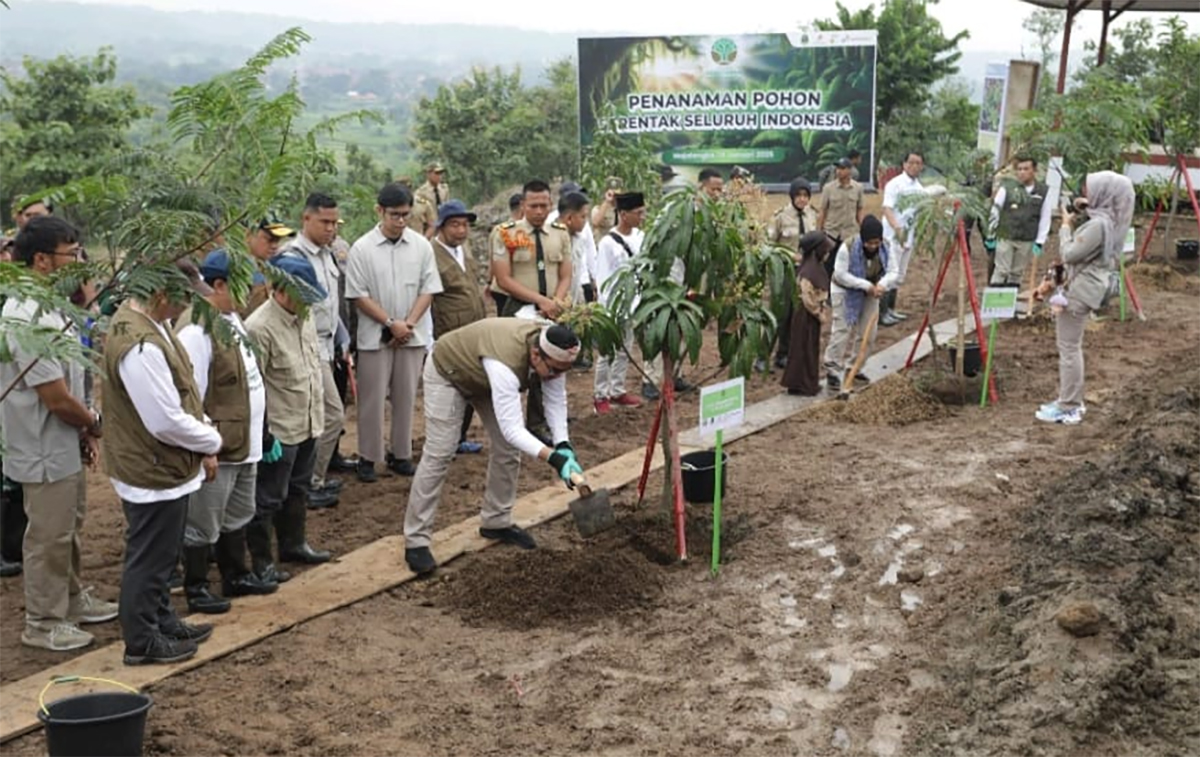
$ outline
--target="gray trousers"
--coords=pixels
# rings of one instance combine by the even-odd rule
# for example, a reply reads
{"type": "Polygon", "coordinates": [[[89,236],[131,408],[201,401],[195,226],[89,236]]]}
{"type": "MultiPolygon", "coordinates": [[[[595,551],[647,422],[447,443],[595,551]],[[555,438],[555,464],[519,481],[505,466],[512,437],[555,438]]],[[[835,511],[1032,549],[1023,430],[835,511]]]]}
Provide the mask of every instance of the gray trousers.
{"type": "Polygon", "coordinates": [[[1061,407],[1068,410],[1077,408],[1084,403],[1084,385],[1085,367],[1083,349],[1083,339],[1090,309],[1086,305],[1070,299],[1068,306],[1056,316],[1056,335],[1059,354],[1059,387],[1058,402],[1061,407]]]}
{"type": "MultiPolygon", "coordinates": [[[[880,300],[864,293],[863,307],[857,323],[852,326],[846,321],[845,302],[845,293],[832,294],[832,308],[833,316],[830,339],[824,354],[824,367],[827,373],[833,373],[840,379],[856,358],[862,334],[862,330],[878,310],[880,300]]],[[[875,328],[869,338],[868,345],[868,354],[874,350],[876,336],[879,330],[875,328]]]]}
{"type": "Polygon", "coordinates": [[[171,605],[168,584],[169,576],[179,557],[179,549],[187,513],[188,495],[176,499],[145,503],[122,502],[127,524],[125,558],[119,597],[119,618],[126,649],[135,654],[143,652],[152,638],[167,628],[177,624],[179,620],[171,605]]]}
{"type": "Polygon", "coordinates": [[[1013,284],[1020,285],[1032,255],[1033,241],[998,240],[994,261],[994,268],[989,282],[994,285],[1013,284]]]}
{"type": "Polygon", "coordinates": [[[433,526],[442,487],[457,449],[462,421],[469,403],[474,407],[489,436],[490,442],[486,484],[481,514],[482,526],[486,528],[505,528],[512,525],[511,512],[516,500],[521,458],[521,452],[505,440],[497,422],[489,396],[468,401],[455,387],[438,372],[432,360],[427,360],[424,372],[423,396],[426,421],[425,444],[411,488],[404,523],[406,548],[427,547],[431,544],[433,526]]]}
{"type": "Polygon", "coordinates": [[[385,460],[384,419],[384,403],[390,395],[391,420],[390,442],[387,446],[396,458],[404,460],[412,458],[412,428],[418,387],[426,354],[425,347],[384,347],[378,350],[359,352],[358,359],[358,449],[360,457],[377,463],[385,460]]]}
{"type": "Polygon", "coordinates": [[[344,424],[344,410],[333,373],[332,362],[322,362],[323,399],[324,407],[324,428],[317,441],[316,456],[312,469],[312,484],[323,485],[329,464],[336,449],[344,424]]]}
{"type": "Polygon", "coordinates": [[[221,533],[236,531],[249,523],[255,512],[255,495],[257,476],[257,465],[253,463],[220,463],[215,480],[204,482],[199,490],[191,495],[189,499],[183,545],[187,547],[201,547],[215,544],[221,533]]]}

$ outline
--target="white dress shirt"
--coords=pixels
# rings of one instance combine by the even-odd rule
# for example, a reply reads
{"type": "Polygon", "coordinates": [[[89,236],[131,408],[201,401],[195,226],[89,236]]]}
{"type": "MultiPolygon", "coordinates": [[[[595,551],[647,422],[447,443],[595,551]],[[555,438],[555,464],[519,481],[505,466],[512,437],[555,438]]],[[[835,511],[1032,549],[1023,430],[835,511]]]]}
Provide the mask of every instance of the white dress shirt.
{"type": "MultiPolygon", "coordinates": [[[[489,380],[493,410],[503,436],[508,443],[532,457],[537,457],[544,445],[526,429],[520,394],[520,380],[510,367],[493,358],[485,357],[481,361],[489,380]]],[[[545,419],[555,444],[568,440],[566,380],[564,374],[542,382],[542,398],[545,419]]]]}
{"type": "MultiPolygon", "coordinates": [[[[140,349],[130,349],[122,359],[119,366],[120,377],[143,424],[152,437],[163,443],[206,455],[217,455],[222,445],[222,439],[216,429],[184,411],[165,356],[157,345],[145,342],[140,349]]],[[[199,489],[204,478],[202,466],[194,478],[176,487],[166,490],[153,490],[136,487],[110,477],[110,481],[121,499],[132,503],[145,503],[177,499],[199,489]]],[[[166,330],[161,324],[154,323],[165,341],[170,344],[166,330]]]]}

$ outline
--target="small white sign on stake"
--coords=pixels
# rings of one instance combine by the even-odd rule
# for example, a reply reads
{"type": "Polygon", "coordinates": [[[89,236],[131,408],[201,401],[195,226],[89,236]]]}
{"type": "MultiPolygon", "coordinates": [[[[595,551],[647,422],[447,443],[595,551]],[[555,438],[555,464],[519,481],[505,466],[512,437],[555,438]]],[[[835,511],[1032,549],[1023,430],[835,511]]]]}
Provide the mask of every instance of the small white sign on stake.
{"type": "Polygon", "coordinates": [[[702,434],[711,434],[719,430],[735,428],[743,423],[745,404],[745,383],[744,376],[702,388],[700,396],[700,416],[699,429],[702,434]]]}
{"type": "Polygon", "coordinates": [[[984,291],[981,306],[981,320],[987,321],[1004,320],[1014,318],[1018,299],[1018,289],[1014,287],[987,287],[984,291]]]}
{"type": "Polygon", "coordinates": [[[1123,251],[1125,253],[1131,253],[1136,251],[1136,236],[1135,229],[1131,226],[1127,231],[1124,242],[1123,251]]]}

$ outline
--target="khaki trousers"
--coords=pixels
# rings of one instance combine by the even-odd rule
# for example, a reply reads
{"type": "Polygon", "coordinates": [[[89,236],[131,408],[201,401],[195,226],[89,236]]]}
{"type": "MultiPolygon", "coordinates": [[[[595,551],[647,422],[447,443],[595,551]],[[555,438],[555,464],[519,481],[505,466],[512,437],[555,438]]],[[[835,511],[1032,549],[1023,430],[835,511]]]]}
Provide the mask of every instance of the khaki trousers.
{"type": "Polygon", "coordinates": [[[1090,309],[1086,305],[1070,299],[1068,306],[1056,316],[1056,335],[1059,354],[1059,383],[1058,404],[1065,409],[1076,409],[1084,403],[1084,388],[1085,366],[1083,350],[1083,339],[1090,309]]]}
{"type": "Polygon", "coordinates": [[[86,510],[84,472],[80,472],[58,481],[50,483],[23,483],[25,511],[29,520],[23,543],[26,622],[47,627],[67,618],[70,598],[80,592],[80,534],[86,510]]]}
{"type": "Polygon", "coordinates": [[[1033,242],[1023,241],[999,240],[994,259],[994,268],[990,280],[991,285],[1020,284],[1032,255],[1033,242]]]}
{"type": "Polygon", "coordinates": [[[481,516],[482,528],[505,528],[512,525],[511,510],[515,506],[521,458],[521,452],[505,440],[497,422],[490,396],[469,400],[438,372],[433,361],[428,360],[424,370],[423,399],[426,427],[424,448],[411,488],[404,523],[406,548],[430,547],[434,521],[442,487],[457,449],[462,423],[468,404],[472,405],[487,431],[490,442],[486,484],[481,516]]]}
{"type": "Polygon", "coordinates": [[[359,401],[358,410],[359,458],[381,463],[385,458],[385,450],[383,425],[385,400],[390,396],[391,417],[390,450],[397,459],[412,459],[412,427],[418,387],[426,353],[425,347],[385,347],[379,350],[359,352],[358,373],[359,401]]]}
{"type": "MultiPolygon", "coordinates": [[[[863,329],[878,311],[880,300],[864,293],[863,307],[857,323],[852,326],[846,320],[845,293],[832,294],[832,306],[833,318],[830,338],[824,356],[824,367],[827,373],[832,373],[841,380],[849,366],[857,356],[863,329]]],[[[876,337],[879,331],[876,327],[868,340],[868,355],[874,351],[876,337]]]]}
{"type": "Polygon", "coordinates": [[[344,426],[344,408],[341,401],[331,362],[321,362],[323,389],[324,417],[324,428],[317,441],[315,461],[313,471],[313,486],[323,485],[329,464],[336,449],[344,426]]]}

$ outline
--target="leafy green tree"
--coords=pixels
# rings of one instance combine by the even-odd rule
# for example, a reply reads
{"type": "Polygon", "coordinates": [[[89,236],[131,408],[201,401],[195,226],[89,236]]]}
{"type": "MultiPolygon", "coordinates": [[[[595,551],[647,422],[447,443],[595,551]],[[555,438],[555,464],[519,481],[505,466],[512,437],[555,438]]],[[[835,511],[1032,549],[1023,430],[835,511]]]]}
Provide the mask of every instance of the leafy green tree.
{"type": "Polygon", "coordinates": [[[968,85],[963,79],[953,78],[932,93],[927,101],[914,108],[905,107],[897,111],[888,124],[881,124],[878,130],[878,150],[881,155],[901,157],[903,153],[914,146],[923,148],[928,165],[961,180],[966,174],[970,157],[976,145],[980,106],[972,102],[968,85]]]}
{"type": "Polygon", "coordinates": [[[928,98],[935,83],[958,72],[959,43],[969,37],[969,32],[965,30],[947,38],[940,22],[929,13],[930,6],[937,4],[938,0],[885,0],[877,15],[874,4],[853,13],[838,1],[836,19],[816,21],[816,27],[822,30],[848,30],[875,29],[878,33],[878,64],[876,110],[877,123],[883,128],[891,123],[895,115],[902,111],[912,112],[921,108],[928,98]]]}
{"type": "Polygon", "coordinates": [[[578,173],[577,120],[573,66],[565,60],[551,66],[547,85],[527,89],[522,85],[520,70],[476,69],[465,80],[441,86],[432,98],[423,98],[415,114],[414,141],[421,161],[436,159],[447,163],[455,176],[455,191],[468,202],[495,195],[502,188],[537,176],[549,180],[578,173]]]}
{"type": "Polygon", "coordinates": [[[133,86],[116,86],[117,60],[109,48],[103,48],[91,59],[60,56],[51,60],[23,59],[23,75],[0,69],[0,180],[0,198],[6,210],[13,200],[41,188],[63,184],[75,178],[93,173],[109,158],[126,145],[126,131],[133,122],[149,113],[147,108],[139,104],[133,86]]]}
{"type": "Polygon", "coordinates": [[[1037,93],[1037,102],[1041,102],[1056,91],[1057,67],[1059,56],[1059,48],[1058,39],[1063,32],[1064,13],[1058,10],[1043,8],[1037,8],[1022,21],[1022,29],[1034,35],[1037,59],[1040,65],[1040,72],[1037,93]]]}

